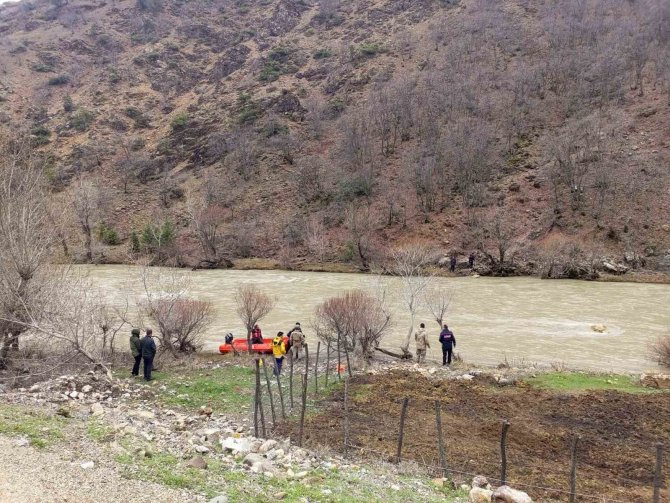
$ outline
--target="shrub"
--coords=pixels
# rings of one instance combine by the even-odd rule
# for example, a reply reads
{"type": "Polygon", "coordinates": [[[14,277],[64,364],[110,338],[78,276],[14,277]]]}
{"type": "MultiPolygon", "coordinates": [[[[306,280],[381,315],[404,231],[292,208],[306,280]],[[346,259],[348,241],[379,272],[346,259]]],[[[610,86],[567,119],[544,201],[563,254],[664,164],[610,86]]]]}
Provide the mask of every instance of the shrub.
{"type": "Polygon", "coordinates": [[[70,78],[66,75],[60,75],[50,78],[48,81],[48,85],[53,86],[65,85],[65,84],[69,83],[70,78]]]}
{"type": "Polygon", "coordinates": [[[130,241],[130,249],[131,253],[139,253],[141,249],[140,240],[138,234],[134,231],[131,232],[130,241]]]}
{"type": "Polygon", "coordinates": [[[115,69],[111,69],[109,73],[109,80],[111,84],[115,84],[121,81],[122,77],[120,73],[115,69]]]}
{"type": "Polygon", "coordinates": [[[171,122],[171,126],[174,131],[185,129],[188,124],[189,120],[189,115],[185,112],[181,112],[175,116],[171,122]]]}
{"type": "Polygon", "coordinates": [[[372,183],[363,177],[358,176],[358,177],[342,180],[339,185],[339,195],[341,200],[347,201],[352,200],[358,197],[370,196],[372,193],[372,183]]]}
{"type": "Polygon", "coordinates": [[[659,338],[652,346],[653,355],[657,360],[660,365],[666,367],[670,367],[670,336],[665,336],[659,338]]]}
{"type": "Polygon", "coordinates": [[[259,105],[251,99],[250,95],[244,93],[239,96],[238,101],[240,105],[240,109],[238,117],[238,123],[242,124],[251,123],[255,121],[260,117],[261,113],[259,105]]]}
{"type": "Polygon", "coordinates": [[[53,67],[50,65],[42,63],[37,63],[32,66],[33,71],[34,71],[42,73],[47,73],[53,71],[53,67]]]}
{"type": "Polygon", "coordinates": [[[74,111],[75,107],[72,98],[68,93],[63,99],[63,110],[68,113],[74,111]]]}
{"type": "Polygon", "coordinates": [[[49,138],[51,134],[50,130],[44,126],[37,126],[31,129],[31,141],[32,145],[36,146],[43,145],[49,143],[49,138]]]}
{"type": "Polygon", "coordinates": [[[98,225],[97,232],[97,236],[100,242],[107,245],[114,246],[120,244],[120,239],[116,230],[106,224],[103,222],[98,225]]]}
{"type": "Polygon", "coordinates": [[[140,129],[150,127],[150,118],[145,115],[139,108],[134,107],[130,106],[132,107],[127,107],[124,111],[125,115],[130,118],[134,121],[135,128],[140,129]]]}
{"type": "Polygon", "coordinates": [[[131,146],[131,150],[136,151],[142,150],[145,146],[146,145],[146,141],[144,138],[138,137],[132,141],[131,146]]]}
{"type": "Polygon", "coordinates": [[[143,229],[141,237],[141,242],[147,251],[155,251],[161,248],[169,245],[173,243],[176,237],[176,230],[173,223],[169,220],[165,220],[162,224],[157,224],[153,223],[149,224],[143,229]]]}
{"type": "Polygon", "coordinates": [[[324,48],[323,48],[316,50],[313,56],[314,59],[324,59],[328,58],[332,56],[332,52],[330,49],[324,48]]]}
{"type": "Polygon", "coordinates": [[[289,130],[286,126],[277,121],[273,120],[263,126],[262,130],[262,134],[265,138],[269,138],[278,135],[283,134],[287,134],[289,130]]]}
{"type": "Polygon", "coordinates": [[[259,80],[262,82],[272,82],[277,80],[283,73],[282,64],[276,61],[269,61],[263,68],[259,76],[259,80]]]}
{"type": "Polygon", "coordinates": [[[95,113],[89,110],[83,108],[78,110],[72,117],[71,122],[72,127],[81,132],[86,131],[93,121],[95,117],[95,113]]]}

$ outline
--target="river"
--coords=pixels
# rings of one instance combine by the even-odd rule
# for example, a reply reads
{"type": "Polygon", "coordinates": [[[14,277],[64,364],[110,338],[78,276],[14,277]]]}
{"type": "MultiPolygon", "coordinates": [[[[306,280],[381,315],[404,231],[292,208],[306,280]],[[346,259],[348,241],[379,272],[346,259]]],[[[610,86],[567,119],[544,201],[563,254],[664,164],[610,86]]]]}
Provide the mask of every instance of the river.
{"type": "MultiPolygon", "coordinates": [[[[447,320],[457,339],[457,351],[468,363],[497,364],[506,360],[512,364],[531,363],[550,364],[559,362],[570,368],[622,372],[646,372],[658,370],[650,355],[649,346],[658,336],[670,333],[670,285],[544,280],[529,278],[500,278],[464,277],[460,278],[437,278],[436,281],[453,290],[453,297],[447,320]],[[590,327],[601,324],[606,327],[605,333],[597,333],[590,327]]],[[[290,328],[299,320],[306,329],[308,341],[316,341],[308,328],[315,306],[328,297],[352,288],[378,288],[379,281],[388,283],[390,293],[397,292],[392,278],[378,278],[372,275],[276,271],[213,270],[192,272],[192,297],[213,302],[215,309],[215,320],[206,335],[205,349],[215,350],[229,331],[238,336],[244,336],[244,328],[235,313],[234,291],[239,283],[252,283],[277,298],[276,308],[260,324],[266,338],[290,328]]],[[[129,293],[132,301],[143,296],[139,267],[106,266],[78,266],[87,272],[92,282],[102,288],[111,300],[118,301],[129,293]]],[[[407,330],[409,317],[398,299],[391,295],[390,305],[394,316],[393,324],[381,346],[396,349],[407,330]]],[[[420,309],[416,322],[425,321],[433,343],[428,355],[432,360],[440,358],[437,326],[426,309],[420,309]]]]}

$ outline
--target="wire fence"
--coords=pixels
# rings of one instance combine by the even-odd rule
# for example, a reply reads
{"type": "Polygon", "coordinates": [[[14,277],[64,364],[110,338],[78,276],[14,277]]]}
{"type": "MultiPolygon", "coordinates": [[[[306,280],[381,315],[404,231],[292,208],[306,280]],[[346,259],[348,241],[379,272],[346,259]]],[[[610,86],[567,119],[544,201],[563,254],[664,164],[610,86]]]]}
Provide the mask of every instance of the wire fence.
{"type": "MultiPolygon", "coordinates": [[[[580,438],[581,449],[572,435],[566,435],[547,438],[547,452],[530,452],[532,444],[527,445],[517,438],[542,429],[543,425],[526,418],[513,419],[510,437],[513,449],[503,433],[505,418],[483,422],[480,427],[489,439],[488,456],[473,461],[467,458],[469,446],[456,446],[447,432],[447,456],[443,451],[444,434],[438,417],[433,424],[414,425],[414,412],[420,409],[425,420],[427,409],[432,406],[451,419],[456,416],[468,418],[472,421],[483,415],[486,406],[475,406],[450,400],[434,401],[408,398],[397,401],[397,410],[387,410],[373,418],[368,412],[356,410],[350,397],[349,372],[342,364],[345,359],[330,355],[337,371],[329,373],[329,383],[337,382],[343,384],[344,392],[328,399],[343,402],[328,410],[328,425],[317,431],[305,430],[305,413],[307,406],[319,400],[319,381],[325,397],[325,373],[310,356],[308,352],[300,362],[287,361],[281,376],[263,384],[263,372],[272,369],[272,359],[267,359],[257,367],[257,391],[252,402],[255,428],[259,434],[263,433],[263,415],[267,424],[271,416],[273,425],[290,434],[293,442],[302,447],[308,437],[312,445],[327,445],[342,451],[344,455],[371,456],[403,467],[400,463],[413,463],[433,474],[462,478],[483,475],[494,484],[505,484],[530,491],[541,492],[553,501],[596,501],[618,503],[647,502],[660,503],[665,486],[663,471],[663,444],[649,445],[643,462],[650,467],[635,479],[611,473],[614,468],[604,461],[598,465],[583,458],[591,446],[597,446],[594,439],[580,438]],[[579,489],[580,474],[589,478],[588,487],[617,488],[619,494],[636,493],[628,499],[621,499],[616,490],[597,494],[579,489]],[[491,445],[492,429],[500,430],[501,437],[499,445],[491,445]],[[280,395],[285,403],[281,413],[278,405],[280,395]],[[553,456],[551,469],[543,461],[553,456]],[[450,460],[467,459],[465,466],[450,460]],[[428,435],[416,435],[421,427],[428,435]],[[566,484],[562,487],[555,483],[559,478],[566,484]],[[412,447],[410,455],[405,455],[408,447],[412,447]],[[381,450],[373,445],[385,446],[381,450]],[[369,427],[359,429],[362,424],[369,427]],[[571,456],[570,443],[574,451],[571,456]]],[[[638,442],[639,451],[646,448],[638,442]]],[[[266,424],[265,432],[272,431],[266,424]]],[[[334,368],[327,364],[325,370],[334,368]]]]}

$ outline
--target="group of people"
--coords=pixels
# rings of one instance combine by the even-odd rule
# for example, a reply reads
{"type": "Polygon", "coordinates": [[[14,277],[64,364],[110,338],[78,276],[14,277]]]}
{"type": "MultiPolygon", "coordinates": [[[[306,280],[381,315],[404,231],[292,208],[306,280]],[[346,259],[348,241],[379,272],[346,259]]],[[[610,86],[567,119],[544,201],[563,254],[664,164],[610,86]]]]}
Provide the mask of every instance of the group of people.
{"type": "Polygon", "coordinates": [[[131,332],[130,341],[129,339],[131,353],[134,359],[134,364],[132,370],[132,376],[138,376],[141,362],[143,361],[143,374],[146,381],[152,381],[153,362],[156,352],[156,347],[151,328],[146,328],[145,332],[145,336],[140,339],[140,329],[134,328],[131,332]]]}
{"type": "Polygon", "coordinates": [[[293,328],[289,330],[285,337],[284,332],[279,331],[272,342],[272,348],[275,365],[274,371],[275,375],[280,375],[285,356],[290,350],[291,358],[296,361],[300,359],[300,353],[305,341],[305,337],[299,322],[296,323],[293,328]]]}
{"type": "MultiPolygon", "coordinates": [[[[444,324],[438,339],[442,347],[443,361],[443,366],[451,365],[452,359],[453,351],[456,346],[456,340],[453,332],[449,329],[447,324],[444,324]]],[[[421,323],[419,329],[414,333],[416,347],[417,359],[418,363],[423,363],[425,360],[427,349],[431,347],[426,332],[425,324],[421,323]]]]}

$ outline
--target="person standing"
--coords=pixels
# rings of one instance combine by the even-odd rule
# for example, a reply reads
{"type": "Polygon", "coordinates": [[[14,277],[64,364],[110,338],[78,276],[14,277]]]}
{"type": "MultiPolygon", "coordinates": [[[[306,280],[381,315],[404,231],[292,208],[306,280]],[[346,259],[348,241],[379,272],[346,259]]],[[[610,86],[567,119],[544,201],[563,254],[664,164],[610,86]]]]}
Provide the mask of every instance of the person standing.
{"type": "Polygon", "coordinates": [[[156,345],[152,336],[152,329],[148,328],[147,327],[145,336],[141,340],[141,350],[144,366],[144,378],[147,382],[152,380],[151,374],[153,367],[153,362],[156,352],[156,345]]]}
{"type": "Polygon", "coordinates": [[[450,259],[450,272],[454,273],[456,268],[457,262],[457,258],[455,254],[452,254],[452,255],[450,259]]]}
{"type": "Polygon", "coordinates": [[[296,322],[296,325],[289,332],[289,342],[291,350],[291,356],[295,361],[299,360],[300,355],[300,351],[303,345],[305,338],[303,333],[299,322],[296,322]]]}
{"type": "Polygon", "coordinates": [[[415,334],[415,338],[417,358],[418,363],[420,364],[425,360],[426,352],[426,348],[431,347],[426,337],[425,323],[421,323],[419,330],[415,334]]]}
{"type": "Polygon", "coordinates": [[[131,335],[129,340],[130,350],[132,355],[134,359],[134,364],[132,370],[132,376],[139,376],[139,369],[142,357],[141,348],[140,334],[140,330],[136,328],[132,328],[131,335]]]}
{"type": "Polygon", "coordinates": [[[273,354],[275,362],[274,375],[279,376],[281,372],[284,356],[286,353],[286,349],[284,341],[284,335],[282,331],[279,331],[277,335],[272,342],[272,346],[273,354]]]}
{"type": "Polygon", "coordinates": [[[443,361],[443,365],[450,365],[452,360],[452,354],[453,350],[456,346],[456,340],[453,332],[449,330],[447,324],[444,324],[444,327],[439,336],[439,341],[442,345],[443,361]]]}
{"type": "Polygon", "coordinates": [[[468,259],[468,263],[469,267],[471,270],[474,269],[475,257],[475,255],[473,251],[469,256],[468,259]]]}

